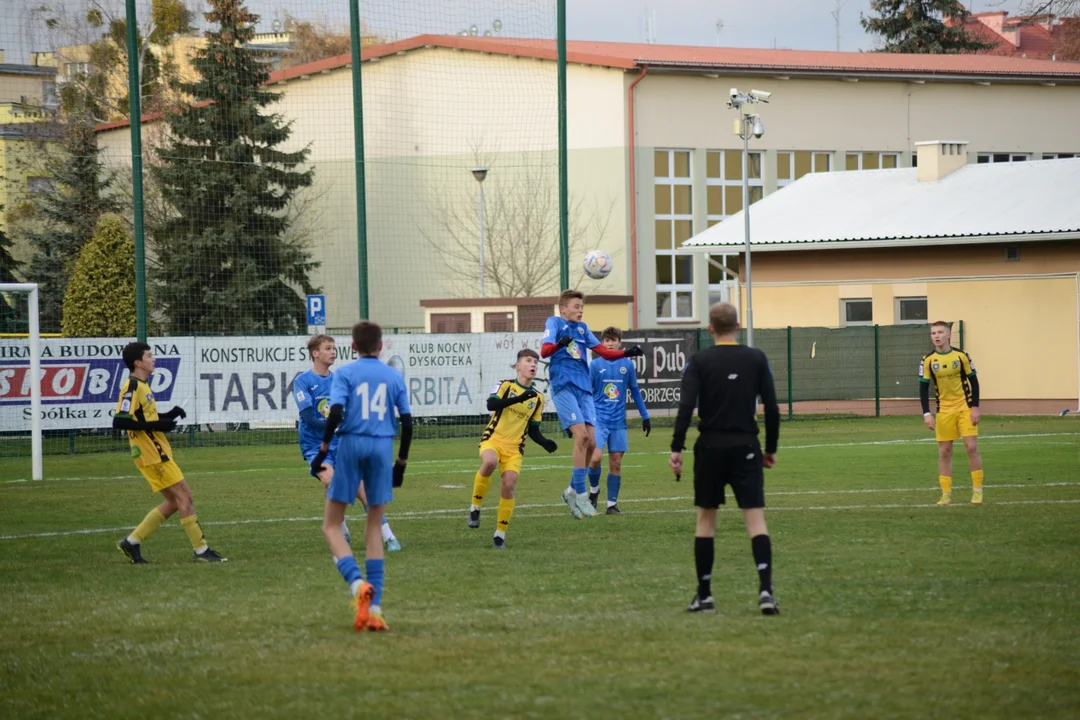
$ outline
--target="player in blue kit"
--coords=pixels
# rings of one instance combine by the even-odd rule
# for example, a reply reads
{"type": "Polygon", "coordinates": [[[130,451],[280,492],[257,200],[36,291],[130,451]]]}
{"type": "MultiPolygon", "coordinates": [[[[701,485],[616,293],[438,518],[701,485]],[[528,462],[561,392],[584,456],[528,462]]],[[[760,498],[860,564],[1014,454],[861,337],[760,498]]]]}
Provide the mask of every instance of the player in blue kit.
{"type": "Polygon", "coordinates": [[[333,373],[329,414],[319,451],[311,463],[312,470],[324,480],[332,471],[324,464],[337,431],[336,466],[329,481],[322,530],[339,572],[348,584],[355,599],[356,612],[354,626],[357,630],[384,631],[388,629],[381,610],[384,574],[383,546],[380,528],[386,504],[393,500],[393,487],[401,487],[412,437],[413,422],[403,375],[379,360],[382,343],[380,325],[362,320],[352,328],[353,348],[361,357],[333,373]],[[346,507],[354,502],[363,484],[368,502],[365,532],[366,562],[362,573],[341,530],[346,507]],[[398,417],[401,422],[402,433],[396,463],[393,458],[393,439],[397,433],[398,417]]]}
{"type": "MultiPolygon", "coordinates": [[[[305,462],[309,465],[318,453],[325,429],[330,406],[331,377],[330,368],[336,360],[335,341],[331,336],[321,334],[313,337],[308,341],[307,348],[312,361],[312,369],[298,376],[293,382],[293,396],[299,412],[298,432],[300,447],[305,462]]],[[[384,515],[381,530],[387,552],[401,551],[401,546],[384,515]]],[[[338,440],[336,436],[331,442],[324,464],[330,468],[323,483],[325,489],[332,477],[338,440]]],[[[344,519],[341,528],[347,542],[351,542],[351,535],[344,519]]],[[[366,510],[367,504],[362,485],[358,498],[366,510]]]]}
{"type": "MultiPolygon", "coordinates": [[[[606,448],[609,455],[608,492],[606,515],[616,515],[621,514],[617,504],[621,481],[621,464],[623,456],[628,449],[628,434],[626,418],[627,394],[631,397],[642,419],[642,426],[647,438],[651,431],[651,421],[637,382],[636,370],[632,361],[626,358],[613,361],[598,357],[592,360],[589,367],[597,418],[595,448],[591,457],[588,471],[589,489],[589,501],[593,508],[597,508],[600,486],[601,467],[603,452],[606,448]]],[[[603,346],[613,351],[621,350],[622,332],[614,326],[605,329],[600,336],[603,346]]]]}
{"type": "Polygon", "coordinates": [[[586,466],[595,448],[596,415],[586,351],[591,350],[597,355],[608,360],[616,360],[641,356],[644,352],[636,346],[623,350],[611,350],[603,346],[583,321],[584,294],[575,290],[564,290],[559,297],[559,315],[547,319],[541,350],[542,357],[550,358],[549,373],[551,393],[561,425],[575,441],[572,456],[573,467],[570,485],[561,495],[575,519],[596,515],[596,510],[588,500],[586,480],[586,466]]]}

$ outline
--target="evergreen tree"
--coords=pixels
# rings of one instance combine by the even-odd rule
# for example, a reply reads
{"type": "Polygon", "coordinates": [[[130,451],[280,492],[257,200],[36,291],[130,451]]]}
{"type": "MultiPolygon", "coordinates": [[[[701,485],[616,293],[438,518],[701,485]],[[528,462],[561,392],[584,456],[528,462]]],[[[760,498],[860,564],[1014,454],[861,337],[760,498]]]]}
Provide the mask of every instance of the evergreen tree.
{"type": "Polygon", "coordinates": [[[120,198],[112,193],[114,175],[106,170],[100,158],[92,121],[87,115],[73,116],[65,129],[61,147],[44,161],[45,172],[55,181],[55,191],[32,195],[33,221],[25,224],[22,231],[33,252],[27,272],[28,280],[39,284],[40,327],[42,332],[60,332],[64,297],[77,254],[85,243],[93,236],[98,220],[103,213],[121,211],[120,198]]]}
{"type": "Polygon", "coordinates": [[[169,332],[176,334],[227,334],[290,333],[302,331],[305,320],[304,300],[298,292],[313,292],[308,273],[316,267],[304,243],[289,235],[288,204],[298,190],[313,184],[313,169],[299,170],[311,151],[307,148],[291,153],[278,148],[291,136],[290,124],[277,115],[261,111],[281,95],[265,89],[270,70],[260,53],[243,45],[252,39],[258,17],[248,11],[241,0],[210,0],[206,20],[219,28],[207,32],[208,46],[197,51],[192,63],[199,79],[180,85],[180,90],[201,102],[176,109],[168,118],[170,140],[157,153],[159,161],[151,171],[174,215],[152,229],[155,301],[163,313],[169,332]]]}
{"type": "MultiPolygon", "coordinates": [[[[0,332],[25,332],[25,323],[18,322],[20,315],[18,308],[25,305],[25,300],[19,301],[26,296],[17,294],[9,297],[0,295],[0,332]]],[[[0,283],[16,283],[21,281],[14,274],[21,264],[11,254],[12,243],[2,228],[0,228],[0,283]]],[[[4,211],[4,206],[0,204],[0,216],[4,211]]]]}
{"type": "Polygon", "coordinates": [[[134,244],[128,230],[127,222],[119,215],[110,213],[100,216],[95,234],[80,250],[66,292],[63,309],[62,333],[68,337],[123,337],[134,336],[136,332],[136,304],[134,244]]]}
{"type": "Polygon", "coordinates": [[[968,35],[963,28],[968,12],[960,0],[871,0],[871,9],[878,17],[861,16],[860,21],[866,31],[881,38],[884,52],[902,53],[941,54],[972,53],[993,48],[995,44],[983,43],[968,35]]]}

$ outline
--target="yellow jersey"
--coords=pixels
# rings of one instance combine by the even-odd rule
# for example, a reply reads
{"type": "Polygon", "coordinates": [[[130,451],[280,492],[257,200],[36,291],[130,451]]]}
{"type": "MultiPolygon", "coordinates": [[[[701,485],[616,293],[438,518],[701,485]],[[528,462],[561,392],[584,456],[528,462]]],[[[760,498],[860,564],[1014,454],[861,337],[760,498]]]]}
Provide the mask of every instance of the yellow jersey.
{"type": "MultiPolygon", "coordinates": [[[[122,388],[115,415],[122,418],[132,418],[140,422],[151,422],[159,419],[156,403],[148,383],[131,376],[122,388]]],[[[132,458],[137,467],[143,467],[171,460],[172,454],[171,447],[165,433],[150,431],[138,431],[128,430],[132,458]]]]}
{"type": "MultiPolygon", "coordinates": [[[[516,447],[519,452],[523,451],[530,424],[541,424],[544,398],[542,394],[538,394],[535,398],[494,411],[481,437],[481,442],[492,442],[504,447],[516,447]]],[[[517,396],[530,389],[510,380],[505,380],[492,388],[490,397],[500,399],[517,396]]]]}
{"type": "Polygon", "coordinates": [[[939,413],[955,413],[970,407],[972,402],[972,389],[969,377],[974,376],[976,371],[970,356],[964,351],[951,347],[946,353],[933,352],[923,357],[919,370],[919,382],[933,383],[936,394],[939,413]]]}

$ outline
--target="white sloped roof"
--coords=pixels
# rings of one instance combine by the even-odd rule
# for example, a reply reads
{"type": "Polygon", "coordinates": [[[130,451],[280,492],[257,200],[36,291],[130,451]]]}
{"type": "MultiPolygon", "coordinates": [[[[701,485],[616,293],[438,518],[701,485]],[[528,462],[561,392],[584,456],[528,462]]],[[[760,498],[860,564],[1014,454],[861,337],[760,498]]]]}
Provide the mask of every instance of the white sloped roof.
{"type": "MultiPolygon", "coordinates": [[[[777,249],[794,245],[833,246],[852,243],[863,245],[934,244],[958,238],[971,239],[1016,236],[1057,236],[1074,234],[1080,240],[1080,159],[1059,159],[1009,163],[969,164],[936,182],[917,182],[915,168],[809,174],[752,205],[750,215],[752,248],[777,249]]],[[[684,249],[744,245],[743,215],[741,211],[686,241],[684,249]]]]}

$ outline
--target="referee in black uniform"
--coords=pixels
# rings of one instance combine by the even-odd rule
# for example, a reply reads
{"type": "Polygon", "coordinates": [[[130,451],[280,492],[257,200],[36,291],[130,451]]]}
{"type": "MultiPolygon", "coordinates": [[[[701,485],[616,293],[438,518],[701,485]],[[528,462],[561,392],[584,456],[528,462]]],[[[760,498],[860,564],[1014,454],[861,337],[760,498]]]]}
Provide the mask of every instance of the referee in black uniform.
{"type": "Polygon", "coordinates": [[[709,329],[716,346],[697,352],[686,365],[682,379],[680,403],[674,430],[669,464],[679,478],[682,472],[682,451],[695,406],[699,408],[700,432],[694,448],[694,493],[698,514],[695,542],[695,557],[699,588],[687,610],[691,612],[716,612],[711,590],[711,576],[714,559],[714,541],[718,507],[725,503],[725,486],[729,485],[744,516],[759,577],[759,610],[766,615],[778,615],[779,610],[772,588],[772,552],[764,515],[764,468],[775,467],[780,418],[773,380],[766,356],[762,351],[737,344],[738,316],[733,304],[720,302],[710,308],[709,329]],[[758,427],[755,417],[759,396],[764,407],[766,432],[764,453],[758,438],[758,427]]]}

